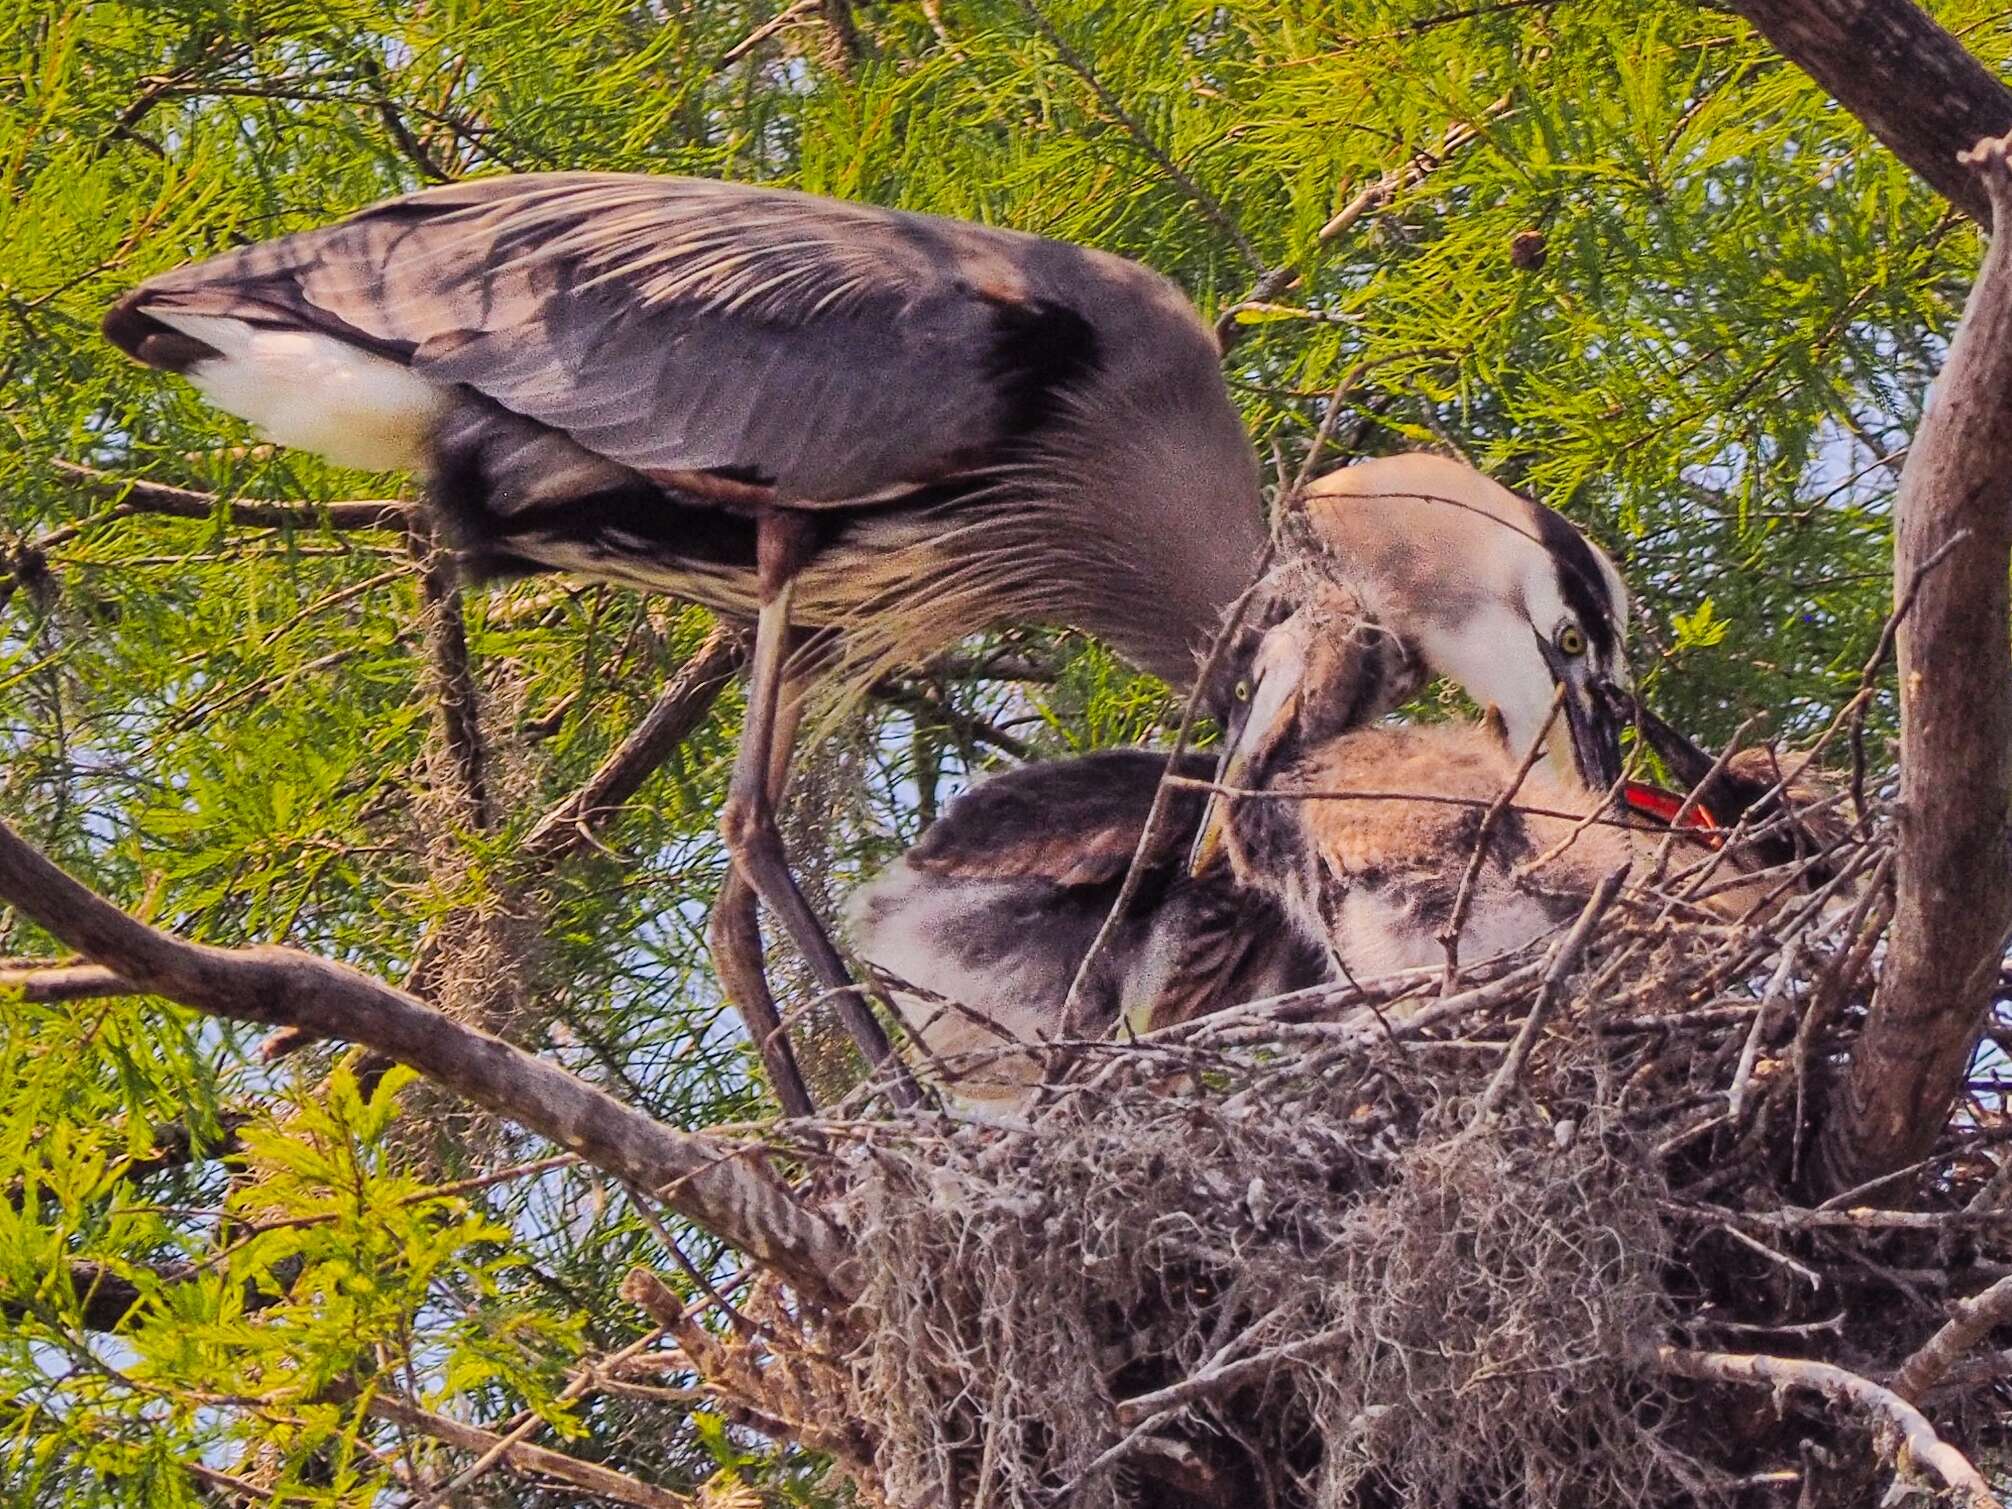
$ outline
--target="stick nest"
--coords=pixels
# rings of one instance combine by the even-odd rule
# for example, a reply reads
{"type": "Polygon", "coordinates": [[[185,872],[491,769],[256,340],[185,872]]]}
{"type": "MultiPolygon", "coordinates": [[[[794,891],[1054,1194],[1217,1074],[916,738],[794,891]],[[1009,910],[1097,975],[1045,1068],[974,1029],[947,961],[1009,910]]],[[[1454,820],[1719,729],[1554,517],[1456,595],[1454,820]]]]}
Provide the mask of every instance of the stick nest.
{"type": "MultiPolygon", "coordinates": [[[[2004,1127],[1995,1097],[1962,1102],[1924,1178],[1818,1209],[1807,1198],[1811,1112],[1860,1019],[1886,907],[1884,847],[1855,841],[1824,856],[1824,887],[1740,925],[1703,914],[1670,879],[1625,891],[1567,970],[1553,945],[1443,981],[1420,973],[1239,1007],[1131,1042],[1060,1045],[1043,1101],[1022,1119],[995,1124],[948,1112],[828,1121],[790,1149],[855,1247],[856,1303],[841,1313],[773,1300],[761,1357],[820,1357],[820,1405],[855,1422],[846,1461],[866,1496],[898,1506],[982,1504],[1006,1509],[1204,1505],[1348,1506],[1786,1504],[1813,1473],[1890,1473],[1867,1420],[1814,1394],[1678,1380],[1656,1364],[1657,1347],[1824,1360],[1880,1380],[1944,1323],[1948,1303],[2012,1268],[2009,1222],[1983,1216],[2009,1182],[1990,1157],[2004,1127]]],[[[2003,1446],[2005,1412],[1988,1376],[1943,1378],[1921,1404],[1972,1452],[2003,1446]]],[[[763,1376],[760,1357],[742,1367],[741,1398],[756,1407],[763,1376]]],[[[1947,1486],[1901,1462],[1902,1475],[1939,1493],[1947,1486]]]]}

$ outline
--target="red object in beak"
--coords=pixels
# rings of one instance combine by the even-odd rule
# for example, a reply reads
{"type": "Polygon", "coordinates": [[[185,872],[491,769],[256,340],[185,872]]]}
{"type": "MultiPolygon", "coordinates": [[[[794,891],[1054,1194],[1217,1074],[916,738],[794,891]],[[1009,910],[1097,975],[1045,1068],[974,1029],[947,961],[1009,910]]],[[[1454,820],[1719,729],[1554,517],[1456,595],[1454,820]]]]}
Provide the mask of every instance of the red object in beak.
{"type": "MultiPolygon", "coordinates": [[[[1622,784],[1621,800],[1629,812],[1650,818],[1666,827],[1673,825],[1687,800],[1684,796],[1643,783],[1630,781],[1622,784]]],[[[1723,841],[1719,823],[1702,804],[1694,804],[1684,816],[1682,828],[1714,847],[1723,841]]]]}

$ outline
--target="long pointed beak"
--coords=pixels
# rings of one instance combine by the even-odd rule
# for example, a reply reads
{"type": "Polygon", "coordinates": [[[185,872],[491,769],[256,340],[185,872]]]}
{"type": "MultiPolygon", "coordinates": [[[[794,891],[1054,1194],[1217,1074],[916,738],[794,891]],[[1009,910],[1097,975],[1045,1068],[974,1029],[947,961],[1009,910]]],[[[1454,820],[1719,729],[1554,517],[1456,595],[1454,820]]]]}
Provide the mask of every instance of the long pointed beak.
{"type": "MultiPolygon", "coordinates": [[[[1201,825],[1197,833],[1189,855],[1188,872],[1191,877],[1201,875],[1217,861],[1223,848],[1227,827],[1231,798],[1218,791],[1210,794],[1201,825]]],[[[1235,750],[1226,750],[1217,764],[1213,782],[1218,786],[1239,786],[1241,770],[1247,762],[1238,758],[1235,750]]]]}
{"type": "MultiPolygon", "coordinates": [[[[1274,649],[1264,660],[1243,717],[1233,726],[1214,780],[1218,787],[1234,789],[1249,788],[1260,775],[1260,752],[1274,748],[1290,723],[1297,717],[1299,690],[1305,664],[1288,643],[1273,641],[1274,649]]],[[[1217,860],[1224,844],[1234,798],[1219,790],[1211,795],[1189,858],[1189,875],[1199,875],[1217,860]]]]}
{"type": "Polygon", "coordinates": [[[1618,694],[1616,698],[1625,697],[1625,714],[1638,725],[1642,736],[1655,751],[1671,775],[1686,791],[1693,790],[1706,780],[1716,763],[1715,757],[1664,720],[1638,698],[1630,694],[1618,694]]]}
{"type": "Polygon", "coordinates": [[[1589,684],[1567,686],[1563,709],[1577,775],[1590,792],[1605,792],[1621,778],[1623,764],[1620,737],[1626,720],[1614,707],[1614,697],[1602,686],[1589,684]]]}

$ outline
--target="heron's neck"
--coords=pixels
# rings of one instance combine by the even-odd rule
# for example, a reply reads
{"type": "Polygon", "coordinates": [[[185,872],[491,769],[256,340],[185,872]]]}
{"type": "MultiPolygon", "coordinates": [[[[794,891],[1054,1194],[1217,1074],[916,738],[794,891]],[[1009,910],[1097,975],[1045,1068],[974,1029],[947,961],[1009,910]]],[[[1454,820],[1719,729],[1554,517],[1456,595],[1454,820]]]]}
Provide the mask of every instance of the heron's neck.
{"type": "Polygon", "coordinates": [[[1070,570],[1076,603],[1070,622],[1105,641],[1129,662],[1186,692],[1225,621],[1225,613],[1251,585],[1268,539],[1254,473],[1246,486],[1220,466],[1200,468],[1183,464],[1188,458],[1164,453],[1148,458],[1134,455],[1108,458],[1100,490],[1105,505],[1079,524],[1070,570]]]}
{"type": "Polygon", "coordinates": [[[1161,678],[1183,692],[1189,689],[1223,622],[1226,611],[1250,583],[1264,540],[1262,528],[1238,529],[1221,522],[1193,536],[1186,547],[1161,550],[1142,548],[1123,575],[1082,582],[1087,609],[1077,626],[1101,638],[1130,663],[1161,678]]]}

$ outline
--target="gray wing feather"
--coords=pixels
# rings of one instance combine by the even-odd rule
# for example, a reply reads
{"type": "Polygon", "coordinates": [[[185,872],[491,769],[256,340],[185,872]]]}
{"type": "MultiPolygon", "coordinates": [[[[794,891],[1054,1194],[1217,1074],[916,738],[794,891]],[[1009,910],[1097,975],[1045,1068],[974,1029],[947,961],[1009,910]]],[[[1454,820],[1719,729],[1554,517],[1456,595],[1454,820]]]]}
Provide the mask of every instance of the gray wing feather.
{"type": "Polygon", "coordinates": [[[505,409],[561,431],[595,454],[646,474],[730,469],[771,484],[785,502],[836,502],[953,472],[1013,430],[1015,394],[997,359],[1014,317],[1059,307],[1084,324],[1103,358],[1153,341],[1179,354],[1193,349],[1199,321],[1173,285],[1127,260],[1008,231],[744,185],[643,175],[536,174],[461,183],[394,200],[339,223],[178,269],[141,287],[127,305],[216,314],[324,332],[365,345],[443,383],[465,384],[505,409]]]}

